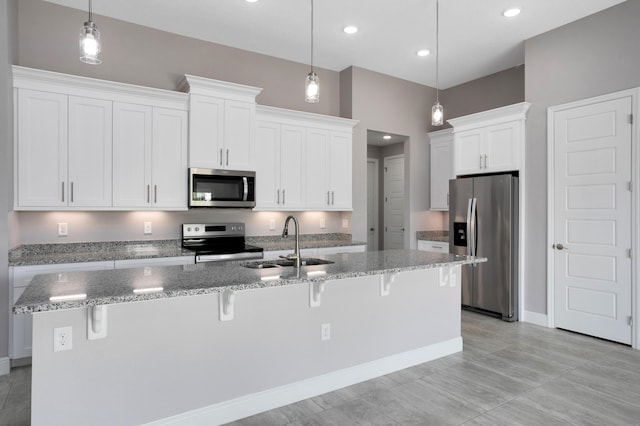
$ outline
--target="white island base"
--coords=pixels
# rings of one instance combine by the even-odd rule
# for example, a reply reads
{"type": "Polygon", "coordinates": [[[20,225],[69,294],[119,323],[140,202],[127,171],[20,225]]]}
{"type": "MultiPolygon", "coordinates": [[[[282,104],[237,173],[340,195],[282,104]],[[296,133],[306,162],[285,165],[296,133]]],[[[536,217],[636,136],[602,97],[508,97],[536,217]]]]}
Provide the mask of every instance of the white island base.
{"type": "Polygon", "coordinates": [[[153,424],[208,425],[224,423],[304,399],[461,351],[460,312],[460,264],[398,273],[327,281],[319,298],[319,306],[310,308],[310,283],[237,291],[233,307],[233,320],[219,321],[218,294],[211,294],[108,305],[107,337],[95,340],[87,340],[87,307],[41,312],[33,314],[32,425],[124,425],[153,424]],[[53,328],[71,326],[73,331],[72,350],[53,352],[53,328]],[[321,340],[322,324],[330,324],[330,340],[321,340]]]}

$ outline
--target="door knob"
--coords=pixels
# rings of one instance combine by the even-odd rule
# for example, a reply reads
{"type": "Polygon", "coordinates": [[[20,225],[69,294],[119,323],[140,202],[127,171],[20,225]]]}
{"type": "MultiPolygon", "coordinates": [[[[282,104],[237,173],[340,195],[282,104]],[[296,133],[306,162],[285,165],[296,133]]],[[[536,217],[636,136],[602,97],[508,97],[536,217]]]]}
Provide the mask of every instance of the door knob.
{"type": "Polygon", "coordinates": [[[374,231],[374,228],[370,228],[370,231],[374,231]]]}
{"type": "Polygon", "coordinates": [[[559,250],[568,249],[561,243],[557,243],[559,244],[553,244],[552,248],[559,250]]]}

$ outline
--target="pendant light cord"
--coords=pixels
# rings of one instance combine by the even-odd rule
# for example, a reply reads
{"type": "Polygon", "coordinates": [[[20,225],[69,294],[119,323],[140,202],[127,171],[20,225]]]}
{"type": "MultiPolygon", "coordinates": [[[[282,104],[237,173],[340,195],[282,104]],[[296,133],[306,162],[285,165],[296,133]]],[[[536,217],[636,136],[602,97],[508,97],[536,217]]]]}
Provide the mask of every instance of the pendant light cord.
{"type": "Polygon", "coordinates": [[[438,82],[439,72],[439,4],[438,0],[436,0],[436,102],[439,103],[439,86],[438,82]]]}
{"type": "Polygon", "coordinates": [[[311,72],[313,72],[313,60],[314,38],[314,4],[313,0],[311,0],[311,57],[310,61],[311,67],[311,72]]]}
{"type": "Polygon", "coordinates": [[[89,0],[89,21],[91,22],[93,21],[92,16],[92,0],[89,0]]]}

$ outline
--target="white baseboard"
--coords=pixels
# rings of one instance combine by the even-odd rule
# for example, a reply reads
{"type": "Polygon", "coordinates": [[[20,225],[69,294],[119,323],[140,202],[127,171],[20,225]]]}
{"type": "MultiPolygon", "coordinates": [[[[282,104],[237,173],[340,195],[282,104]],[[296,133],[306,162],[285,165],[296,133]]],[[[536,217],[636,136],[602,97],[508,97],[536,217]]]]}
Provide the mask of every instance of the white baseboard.
{"type": "Polygon", "coordinates": [[[10,360],[8,357],[2,357],[4,358],[0,358],[0,375],[4,375],[9,374],[11,365],[10,360]]]}
{"type": "Polygon", "coordinates": [[[407,368],[445,356],[462,351],[463,344],[462,338],[458,337],[447,341],[362,364],[275,388],[241,397],[145,424],[149,426],[179,425],[183,426],[218,425],[236,420],[306,399],[407,368]]]}
{"type": "Polygon", "coordinates": [[[522,315],[521,321],[537,325],[544,327],[548,327],[548,320],[547,315],[530,311],[524,311],[524,315],[522,315]]]}

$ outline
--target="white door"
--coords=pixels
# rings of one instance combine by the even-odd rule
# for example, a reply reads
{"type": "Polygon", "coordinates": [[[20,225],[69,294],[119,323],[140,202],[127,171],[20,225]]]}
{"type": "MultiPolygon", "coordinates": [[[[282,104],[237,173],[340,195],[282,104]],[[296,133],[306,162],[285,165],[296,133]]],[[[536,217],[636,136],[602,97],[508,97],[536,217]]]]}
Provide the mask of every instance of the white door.
{"type": "Polygon", "coordinates": [[[553,251],[555,326],[574,331],[627,344],[631,344],[631,261],[630,257],[631,241],[631,147],[632,127],[630,117],[632,109],[631,96],[553,112],[554,174],[553,251]]]}
{"type": "Polygon", "coordinates": [[[305,204],[308,209],[326,210],[331,207],[331,201],[329,195],[328,178],[327,174],[329,146],[329,131],[318,129],[306,129],[305,168],[306,187],[305,196],[306,200],[305,204]]]}
{"type": "Polygon", "coordinates": [[[256,172],[256,209],[279,209],[280,200],[278,196],[280,189],[280,124],[262,121],[258,121],[256,132],[256,140],[254,146],[254,154],[253,168],[256,172]]]}
{"type": "Polygon", "coordinates": [[[404,248],[404,233],[405,229],[404,220],[404,155],[384,157],[384,172],[385,170],[384,185],[385,202],[384,221],[385,225],[384,246],[385,249],[400,249],[404,248]]]}
{"type": "Polygon", "coordinates": [[[302,169],[305,157],[305,139],[306,129],[300,126],[282,125],[281,130],[280,157],[280,191],[279,196],[281,210],[305,208],[305,189],[304,174],[302,169]]]}
{"type": "Polygon", "coordinates": [[[153,108],[153,115],[152,173],[153,193],[153,206],[158,208],[187,209],[187,188],[188,184],[187,173],[187,142],[188,128],[187,111],[158,108],[153,108]]]}
{"type": "Polygon", "coordinates": [[[216,169],[222,168],[224,131],[224,109],[225,103],[224,99],[194,94],[190,94],[189,127],[189,167],[196,167],[216,169]]]}
{"type": "Polygon", "coordinates": [[[331,132],[329,148],[329,162],[328,177],[330,181],[331,199],[331,208],[338,210],[352,210],[352,136],[350,133],[336,132],[331,132]]]}
{"type": "Polygon", "coordinates": [[[379,217],[378,213],[379,205],[379,201],[378,193],[379,189],[378,174],[378,159],[369,158],[367,161],[367,226],[368,230],[367,239],[367,251],[373,251],[378,250],[379,244],[379,235],[378,231],[379,223],[378,224],[379,217]]]}
{"type": "Polygon", "coordinates": [[[253,129],[255,121],[255,104],[245,102],[229,100],[225,100],[224,117],[224,158],[222,159],[223,167],[232,170],[249,170],[251,166],[251,148],[253,144],[253,129]]]}

